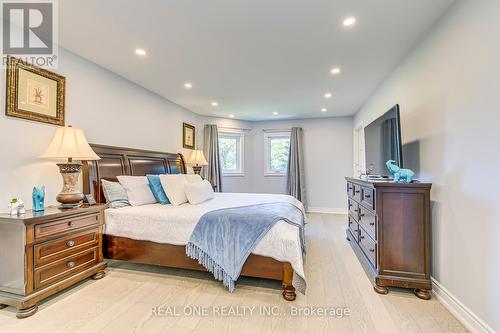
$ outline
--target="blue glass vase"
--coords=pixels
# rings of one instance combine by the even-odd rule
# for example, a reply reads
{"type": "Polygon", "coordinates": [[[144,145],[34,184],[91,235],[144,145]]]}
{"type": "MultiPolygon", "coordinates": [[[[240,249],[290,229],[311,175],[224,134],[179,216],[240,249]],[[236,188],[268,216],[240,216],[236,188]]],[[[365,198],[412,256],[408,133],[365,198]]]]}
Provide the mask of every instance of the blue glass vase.
{"type": "Polygon", "coordinates": [[[43,186],[40,188],[35,187],[33,188],[32,197],[33,203],[32,210],[36,212],[43,211],[44,211],[44,209],[45,187],[43,186]]]}

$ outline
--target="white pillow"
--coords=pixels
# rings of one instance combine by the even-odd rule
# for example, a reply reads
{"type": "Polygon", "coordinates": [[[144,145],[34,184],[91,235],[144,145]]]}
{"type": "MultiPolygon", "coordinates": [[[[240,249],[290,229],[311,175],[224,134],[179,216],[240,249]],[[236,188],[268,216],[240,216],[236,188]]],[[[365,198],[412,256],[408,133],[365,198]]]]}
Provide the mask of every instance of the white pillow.
{"type": "Polygon", "coordinates": [[[184,174],[185,179],[186,177],[187,182],[192,183],[201,182],[203,180],[200,175],[196,174],[184,174]]]}
{"type": "Polygon", "coordinates": [[[211,184],[206,180],[202,180],[204,181],[193,183],[185,183],[185,192],[188,199],[189,203],[194,204],[198,204],[213,198],[214,196],[214,192],[211,184]]]}
{"type": "Polygon", "coordinates": [[[185,191],[185,185],[187,182],[186,178],[184,174],[166,174],[159,176],[163,189],[169,200],[173,205],[179,205],[188,202],[185,191]]]}
{"type": "Polygon", "coordinates": [[[148,180],[146,176],[117,176],[118,180],[125,190],[127,194],[130,205],[137,206],[157,203],[157,202],[150,188],[148,180]]]}

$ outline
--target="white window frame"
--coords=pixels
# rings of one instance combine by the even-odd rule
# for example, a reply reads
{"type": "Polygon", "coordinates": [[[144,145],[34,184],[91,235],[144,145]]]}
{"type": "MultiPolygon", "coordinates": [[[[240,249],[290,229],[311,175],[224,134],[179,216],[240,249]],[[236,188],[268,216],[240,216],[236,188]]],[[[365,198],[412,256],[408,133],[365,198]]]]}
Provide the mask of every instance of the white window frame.
{"type": "Polygon", "coordinates": [[[222,162],[221,165],[221,172],[223,177],[242,177],[245,175],[244,170],[244,145],[245,147],[244,140],[244,135],[243,131],[235,130],[223,129],[225,130],[220,130],[218,134],[220,139],[221,136],[239,138],[239,148],[237,145],[237,165],[239,165],[238,169],[234,171],[226,170],[222,169],[222,162]]]}
{"type": "Polygon", "coordinates": [[[280,137],[286,137],[290,138],[291,134],[291,131],[277,131],[275,132],[268,132],[264,133],[264,176],[269,177],[283,177],[287,175],[287,171],[282,172],[278,172],[270,170],[270,153],[271,153],[269,148],[270,144],[270,139],[280,137]]]}

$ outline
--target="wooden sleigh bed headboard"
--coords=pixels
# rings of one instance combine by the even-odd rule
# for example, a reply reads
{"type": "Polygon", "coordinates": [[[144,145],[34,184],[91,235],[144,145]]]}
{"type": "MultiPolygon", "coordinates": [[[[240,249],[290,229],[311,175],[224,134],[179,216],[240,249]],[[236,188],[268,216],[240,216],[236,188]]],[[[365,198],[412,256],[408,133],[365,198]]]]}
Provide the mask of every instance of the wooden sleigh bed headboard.
{"type": "Polygon", "coordinates": [[[92,194],[98,203],[106,203],[102,189],[101,180],[117,181],[117,176],[124,175],[143,176],[149,174],[165,174],[186,173],[185,161],[182,154],[158,152],[138,149],[117,147],[93,144],[89,144],[92,148],[101,159],[96,161],[83,161],[83,190],[85,194],[92,194]]]}

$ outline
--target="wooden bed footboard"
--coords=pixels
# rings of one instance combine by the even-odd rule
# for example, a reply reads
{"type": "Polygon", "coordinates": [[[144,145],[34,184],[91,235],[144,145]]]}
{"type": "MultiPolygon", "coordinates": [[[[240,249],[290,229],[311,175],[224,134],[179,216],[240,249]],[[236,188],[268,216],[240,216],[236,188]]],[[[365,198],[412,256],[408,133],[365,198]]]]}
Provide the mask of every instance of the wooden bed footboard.
{"type": "MultiPolygon", "coordinates": [[[[195,260],[188,257],[185,251],[185,246],[158,243],[140,240],[133,240],[128,238],[104,235],[104,257],[108,259],[121,260],[136,263],[156,265],[165,267],[186,269],[202,271],[207,270],[195,260]]],[[[283,289],[282,295],[285,300],[290,301],[295,300],[296,296],[295,289],[292,285],[293,269],[290,263],[286,262],[281,262],[269,257],[262,256],[251,254],[248,258],[243,267],[241,274],[243,276],[254,277],[282,281],[283,289]]]]}

